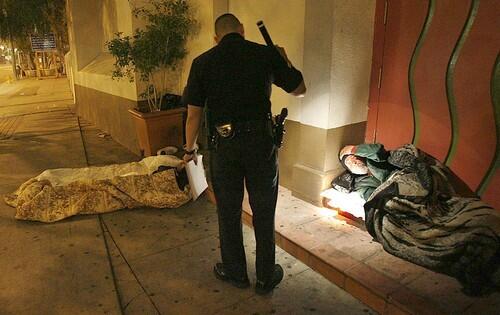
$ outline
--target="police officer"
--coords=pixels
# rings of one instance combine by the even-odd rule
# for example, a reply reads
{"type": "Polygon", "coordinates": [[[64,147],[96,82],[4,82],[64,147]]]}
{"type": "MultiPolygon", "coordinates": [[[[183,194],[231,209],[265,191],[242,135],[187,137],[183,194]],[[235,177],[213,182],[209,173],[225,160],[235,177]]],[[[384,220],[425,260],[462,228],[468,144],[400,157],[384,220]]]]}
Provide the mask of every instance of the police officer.
{"type": "Polygon", "coordinates": [[[278,190],[278,177],[277,148],[273,140],[271,118],[271,87],[273,83],[292,95],[302,96],[306,90],[301,72],[293,67],[282,48],[275,49],[245,40],[243,26],[233,14],[222,14],[215,22],[216,46],[194,59],[182,100],[189,106],[186,127],[186,143],[184,161],[196,160],[196,144],[204,106],[210,113],[210,125],[217,137],[216,146],[211,155],[210,162],[212,181],[217,204],[222,263],[214,264],[215,277],[242,289],[249,286],[242,232],[241,215],[245,184],[252,210],[256,241],[256,269],[257,279],[255,292],[262,295],[271,292],[283,277],[283,268],[275,262],[274,221],[278,190]]]}

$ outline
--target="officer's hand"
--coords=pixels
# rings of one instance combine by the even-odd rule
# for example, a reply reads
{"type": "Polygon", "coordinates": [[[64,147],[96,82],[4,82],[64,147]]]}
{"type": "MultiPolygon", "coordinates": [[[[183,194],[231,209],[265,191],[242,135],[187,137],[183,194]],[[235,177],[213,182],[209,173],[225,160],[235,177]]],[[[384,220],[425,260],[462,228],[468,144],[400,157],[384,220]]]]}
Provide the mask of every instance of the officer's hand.
{"type": "Polygon", "coordinates": [[[183,157],[183,161],[187,164],[189,161],[193,160],[196,165],[197,163],[197,156],[196,152],[192,154],[189,154],[185,153],[183,157]]]}
{"type": "Polygon", "coordinates": [[[283,47],[276,45],[275,46],[276,48],[280,54],[284,59],[287,63],[289,67],[291,67],[291,63],[287,56],[285,49],[283,47]]]}

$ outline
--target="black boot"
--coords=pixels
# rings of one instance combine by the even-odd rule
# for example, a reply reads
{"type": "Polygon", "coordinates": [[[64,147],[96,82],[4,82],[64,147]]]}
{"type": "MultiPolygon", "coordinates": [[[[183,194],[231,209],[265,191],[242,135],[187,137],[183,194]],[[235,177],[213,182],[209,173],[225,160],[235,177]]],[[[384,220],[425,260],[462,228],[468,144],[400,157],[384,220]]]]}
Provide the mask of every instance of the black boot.
{"type": "Polygon", "coordinates": [[[217,279],[227,282],[238,288],[247,288],[251,285],[250,284],[248,277],[240,278],[235,278],[227,274],[222,263],[216,263],[213,269],[215,275],[217,279]]]}
{"type": "Polygon", "coordinates": [[[255,289],[255,292],[260,295],[265,295],[269,293],[282,281],[284,274],[283,268],[278,264],[276,264],[273,272],[271,276],[266,282],[258,280],[257,281],[255,289]]]}

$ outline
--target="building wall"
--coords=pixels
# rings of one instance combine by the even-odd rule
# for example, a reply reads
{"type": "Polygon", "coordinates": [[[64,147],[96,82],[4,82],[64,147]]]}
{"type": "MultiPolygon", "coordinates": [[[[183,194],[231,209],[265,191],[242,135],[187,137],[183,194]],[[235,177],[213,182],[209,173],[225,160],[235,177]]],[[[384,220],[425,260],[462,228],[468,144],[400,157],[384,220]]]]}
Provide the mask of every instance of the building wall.
{"type": "Polygon", "coordinates": [[[373,72],[381,72],[381,82],[373,81],[369,126],[366,136],[368,142],[382,142],[389,150],[406,143],[411,143],[443,162],[474,191],[495,208],[500,209],[500,171],[500,101],[498,94],[500,63],[498,52],[500,45],[500,21],[497,16],[500,9],[500,2],[494,0],[474,1],[463,1],[443,0],[437,1],[401,0],[378,1],[379,11],[385,10],[383,4],[387,3],[385,26],[383,14],[378,14],[377,25],[382,30],[377,32],[378,50],[373,72]]]}
{"type": "MultiPolygon", "coordinates": [[[[131,82],[127,79],[113,80],[111,74],[114,68],[114,59],[106,50],[105,43],[113,38],[117,32],[122,32],[123,36],[132,35],[134,29],[144,27],[144,21],[133,16],[132,12],[133,6],[140,6],[148,3],[144,0],[131,1],[125,0],[92,0],[84,1],[68,0],[68,24],[70,36],[72,79],[74,84],[77,114],[94,123],[101,129],[111,134],[114,139],[135,153],[140,154],[134,124],[127,111],[136,106],[145,85],[136,78],[135,82],[131,82]]],[[[210,46],[213,40],[210,34],[202,31],[213,23],[213,6],[211,1],[193,0],[192,4],[200,26],[200,31],[188,41],[189,53],[187,57],[179,66],[177,70],[168,74],[169,88],[170,93],[181,94],[184,86],[192,59],[210,46]]]]}
{"type": "Polygon", "coordinates": [[[366,121],[369,95],[370,76],[372,59],[372,51],[375,5],[376,1],[356,0],[333,1],[332,62],[330,68],[331,76],[330,85],[331,97],[330,102],[328,128],[330,129],[366,121]]]}
{"type": "Polygon", "coordinates": [[[339,150],[343,145],[363,142],[368,101],[372,53],[375,2],[360,0],[323,0],[311,1],[299,0],[287,1],[286,6],[280,0],[260,1],[228,0],[227,11],[235,14],[244,25],[246,38],[260,43],[264,42],[255,24],[259,19],[264,21],[275,43],[285,48],[292,63],[303,72],[308,91],[302,100],[289,95],[277,88],[274,89],[272,99],[274,114],[278,113],[282,107],[288,107],[289,113],[284,147],[280,152],[280,183],[292,190],[294,194],[312,202],[319,202],[320,192],[329,186],[331,179],[342,171],[337,156],[339,150]]]}
{"type": "Polygon", "coordinates": [[[75,96],[76,110],[79,115],[95,124],[101,129],[111,134],[114,139],[135,153],[139,153],[134,126],[132,120],[127,118],[127,110],[136,106],[137,98],[136,84],[124,80],[119,81],[110,79],[114,61],[111,55],[105,51],[105,42],[111,39],[116,32],[121,32],[125,35],[129,35],[133,32],[130,6],[127,0],[91,0],[85,1],[67,0],[68,24],[71,54],[71,72],[75,96]]]}
{"type": "MultiPolygon", "coordinates": [[[[255,1],[235,0],[191,0],[199,25],[199,31],[188,43],[188,56],[172,76],[172,93],[181,94],[186,83],[192,60],[215,44],[213,38],[213,21],[222,13],[231,12],[238,16],[245,27],[246,38],[255,42],[264,43],[255,23],[260,20],[264,21],[275,43],[285,48],[290,59],[297,68],[302,70],[309,91],[302,100],[289,95],[275,87],[271,98],[275,115],[285,106],[289,111],[285,146],[280,153],[281,184],[291,189],[296,196],[318,203],[321,190],[327,187],[331,179],[341,171],[337,156],[338,151],[342,145],[362,142],[365,127],[372,48],[374,1],[356,0],[289,0],[285,7],[280,0],[255,1]]],[[[144,26],[144,22],[132,17],[130,4],[146,4],[145,0],[130,1],[125,0],[85,1],[68,0],[75,89],[78,112],[95,123],[133,151],[138,153],[135,132],[131,119],[127,119],[126,110],[134,106],[143,87],[139,84],[110,80],[113,58],[105,52],[104,43],[111,38],[116,31],[131,34],[133,29],[144,26]]]]}
{"type": "Polygon", "coordinates": [[[199,24],[195,35],[189,39],[187,44],[188,50],[188,54],[182,63],[181,68],[181,76],[178,90],[178,94],[182,94],[183,89],[187,82],[192,60],[202,53],[215,45],[213,25],[214,19],[214,1],[198,0],[192,0],[191,3],[192,7],[199,24]]]}

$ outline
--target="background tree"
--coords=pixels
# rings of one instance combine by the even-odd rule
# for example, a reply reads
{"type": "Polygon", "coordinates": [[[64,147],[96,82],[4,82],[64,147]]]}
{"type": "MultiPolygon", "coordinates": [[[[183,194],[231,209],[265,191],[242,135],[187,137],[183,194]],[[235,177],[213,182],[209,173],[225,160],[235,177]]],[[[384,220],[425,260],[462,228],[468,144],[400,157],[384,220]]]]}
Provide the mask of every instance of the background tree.
{"type": "Polygon", "coordinates": [[[115,38],[106,43],[108,50],[115,58],[115,68],[112,74],[113,79],[127,78],[132,82],[138,73],[140,80],[146,83],[145,91],[140,96],[148,101],[149,111],[158,111],[167,92],[168,71],[175,69],[178,64],[187,54],[186,45],[187,38],[197,29],[197,24],[187,0],[151,0],[146,7],[135,8],[133,12],[136,17],[146,20],[147,24],[144,29],[137,29],[132,36],[122,36],[122,33],[118,33],[115,38]]]}
{"type": "MultiPolygon", "coordinates": [[[[33,61],[33,55],[31,51],[30,35],[53,33],[55,34],[59,54],[64,55],[68,50],[68,42],[65,7],[65,0],[0,0],[0,39],[10,43],[12,51],[17,48],[28,54],[33,61]]],[[[13,59],[13,69],[15,75],[15,62],[13,59]]]]}

